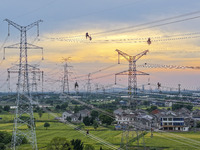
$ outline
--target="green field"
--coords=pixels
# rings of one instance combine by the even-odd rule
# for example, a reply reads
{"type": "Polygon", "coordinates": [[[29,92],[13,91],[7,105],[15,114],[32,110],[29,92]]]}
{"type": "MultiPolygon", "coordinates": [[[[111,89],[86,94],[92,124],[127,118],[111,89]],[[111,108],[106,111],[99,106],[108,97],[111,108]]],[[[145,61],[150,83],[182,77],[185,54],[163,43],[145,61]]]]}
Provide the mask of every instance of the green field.
{"type": "MultiPolygon", "coordinates": [[[[54,137],[64,137],[68,139],[68,140],[77,139],[81,139],[84,143],[85,144],[91,144],[96,147],[94,149],[99,150],[100,146],[102,146],[104,150],[108,150],[109,148],[97,141],[90,138],[90,137],[86,136],[85,131],[83,133],[79,133],[78,131],[66,124],[58,122],[52,122],[54,117],[50,116],[48,117],[48,113],[44,113],[42,117],[43,118],[39,118],[38,114],[35,114],[35,118],[41,121],[36,123],[36,129],[38,148],[42,150],[43,149],[44,150],[46,146],[51,140],[54,137]],[[47,130],[43,127],[44,123],[42,120],[46,120],[47,121],[49,120],[50,125],[51,125],[47,130]]],[[[195,132],[176,133],[178,132],[170,133],[161,133],[155,132],[152,139],[150,136],[150,133],[147,133],[144,138],[145,144],[146,149],[151,149],[156,148],[154,149],[175,150],[195,150],[200,149],[200,132],[194,133],[195,132]]],[[[121,135],[122,131],[115,131],[102,126],[95,131],[92,127],[88,127],[84,129],[90,129],[90,135],[93,135],[102,139],[107,142],[111,143],[117,147],[119,147],[121,142],[121,135]]],[[[1,121],[0,124],[0,129],[1,131],[5,131],[12,132],[13,123],[6,123],[1,121]]],[[[143,138],[140,138],[139,143],[139,148],[137,148],[137,141],[130,143],[131,150],[134,149],[144,149],[143,146],[143,138]]],[[[10,114],[6,115],[0,115],[0,118],[1,116],[5,122],[4,118],[11,120],[12,116],[10,114]]],[[[24,145],[20,147],[20,150],[27,150],[31,149],[29,145],[24,145]]],[[[137,135],[134,131],[129,133],[130,139],[129,137],[130,140],[137,135]]]]}

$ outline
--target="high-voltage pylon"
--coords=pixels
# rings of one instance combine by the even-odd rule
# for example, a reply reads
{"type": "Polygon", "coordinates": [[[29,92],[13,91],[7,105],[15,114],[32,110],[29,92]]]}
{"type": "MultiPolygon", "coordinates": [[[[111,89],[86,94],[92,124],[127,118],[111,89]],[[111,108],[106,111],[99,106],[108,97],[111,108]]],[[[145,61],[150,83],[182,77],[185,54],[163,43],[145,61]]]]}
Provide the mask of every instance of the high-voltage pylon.
{"type": "Polygon", "coordinates": [[[63,79],[62,92],[65,93],[69,94],[69,73],[70,73],[68,69],[68,68],[72,66],[69,66],[67,62],[68,62],[68,60],[72,57],[67,57],[69,58],[63,58],[64,62],[65,62],[64,67],[63,79]]]}
{"type": "Polygon", "coordinates": [[[91,73],[89,73],[88,76],[87,89],[87,93],[90,94],[91,92],[91,73]]]}
{"type": "Polygon", "coordinates": [[[22,26],[15,23],[10,20],[6,19],[4,20],[7,22],[9,27],[10,25],[14,27],[20,31],[20,43],[14,44],[10,46],[4,47],[4,55],[5,53],[5,49],[8,48],[20,48],[19,67],[18,73],[17,92],[16,108],[15,112],[14,123],[12,139],[12,149],[17,149],[17,145],[21,144],[24,137],[26,137],[34,150],[37,150],[37,143],[36,136],[34,119],[33,112],[33,105],[32,107],[33,102],[31,97],[30,88],[29,78],[28,63],[28,55],[27,50],[30,49],[40,49],[44,50],[40,47],[36,46],[32,44],[27,43],[27,31],[34,27],[36,25],[38,30],[37,34],[39,37],[39,23],[43,20],[39,20],[33,23],[26,26],[22,26]]]}
{"type": "MultiPolygon", "coordinates": [[[[37,67],[34,65],[35,66],[31,65],[28,65],[28,71],[31,75],[32,73],[32,83],[31,85],[32,93],[35,93],[33,92],[37,93],[38,87],[37,89],[38,85],[38,81],[40,81],[42,88],[42,93],[43,91],[43,71],[42,71],[37,67]]],[[[14,73],[19,74],[19,65],[14,65],[16,66],[13,66],[7,69],[8,75],[7,79],[8,85],[8,91],[11,92],[11,88],[10,86],[11,82],[10,79],[11,75],[9,74],[14,73]]]]}
{"type": "Polygon", "coordinates": [[[127,71],[123,71],[119,73],[115,74],[115,84],[116,82],[116,76],[119,75],[128,75],[128,92],[130,95],[131,100],[132,98],[132,97],[136,95],[137,91],[137,75],[149,75],[149,74],[139,71],[136,70],[136,62],[143,56],[147,54],[148,50],[146,50],[134,56],[131,56],[117,49],[116,50],[118,53],[118,62],[120,65],[120,55],[124,57],[129,63],[129,69],[127,71]]]}

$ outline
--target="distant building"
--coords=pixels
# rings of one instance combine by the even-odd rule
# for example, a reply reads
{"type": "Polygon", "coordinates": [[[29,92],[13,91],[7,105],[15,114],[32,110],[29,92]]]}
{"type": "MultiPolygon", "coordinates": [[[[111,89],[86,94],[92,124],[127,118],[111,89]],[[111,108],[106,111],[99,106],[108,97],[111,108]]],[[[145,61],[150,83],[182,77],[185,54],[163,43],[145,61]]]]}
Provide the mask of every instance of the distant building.
{"type": "Polygon", "coordinates": [[[90,111],[86,109],[80,111],[77,113],[73,113],[75,112],[69,111],[63,112],[62,116],[62,120],[66,120],[67,117],[70,117],[72,122],[82,122],[83,118],[87,116],[90,116],[90,111]],[[79,121],[79,117],[81,117],[81,118],[79,121]]]}
{"type": "Polygon", "coordinates": [[[172,107],[173,102],[171,101],[165,101],[165,107],[172,107]]]}
{"type": "Polygon", "coordinates": [[[185,122],[189,116],[185,116],[181,114],[178,114],[172,111],[169,111],[165,113],[161,113],[159,117],[160,119],[160,129],[164,130],[179,131],[188,131],[189,129],[189,124],[185,124],[187,123],[185,122]]]}

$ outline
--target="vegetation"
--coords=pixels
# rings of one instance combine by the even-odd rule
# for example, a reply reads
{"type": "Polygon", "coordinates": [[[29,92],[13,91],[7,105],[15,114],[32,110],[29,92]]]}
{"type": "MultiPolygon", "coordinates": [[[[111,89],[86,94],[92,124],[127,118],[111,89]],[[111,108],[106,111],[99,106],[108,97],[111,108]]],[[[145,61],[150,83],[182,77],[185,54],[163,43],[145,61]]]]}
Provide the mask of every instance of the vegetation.
{"type": "Polygon", "coordinates": [[[0,149],[2,150],[6,149],[6,146],[5,145],[9,144],[11,141],[12,137],[10,133],[4,131],[0,131],[0,149]]]}
{"type": "Polygon", "coordinates": [[[89,144],[85,145],[85,146],[84,150],[95,150],[94,146],[93,146],[89,144]]]}
{"type": "Polygon", "coordinates": [[[194,107],[190,104],[182,103],[177,103],[172,105],[172,109],[173,111],[176,110],[183,108],[186,108],[191,111],[193,108],[194,107]]]}
{"type": "Polygon", "coordinates": [[[99,118],[103,124],[110,125],[111,125],[111,124],[114,120],[114,119],[106,115],[102,114],[99,116],[99,118]]]}
{"type": "Polygon", "coordinates": [[[91,117],[95,119],[99,117],[99,112],[95,110],[92,110],[91,113],[91,117]]]}
{"type": "Polygon", "coordinates": [[[83,118],[83,123],[86,125],[84,126],[89,126],[93,124],[94,118],[86,116],[86,117],[83,118]]]}
{"type": "Polygon", "coordinates": [[[96,121],[94,121],[93,126],[95,130],[98,128],[98,122],[96,121]]]}
{"type": "Polygon", "coordinates": [[[200,121],[198,121],[196,125],[197,128],[200,128],[200,121]]]}
{"type": "Polygon", "coordinates": [[[54,137],[56,138],[53,138],[49,144],[47,146],[47,150],[73,150],[73,147],[70,142],[65,139],[67,138],[58,137],[54,137]]]}
{"type": "Polygon", "coordinates": [[[7,106],[4,106],[3,110],[9,112],[10,110],[10,106],[6,105],[7,106]]]}
{"type": "Polygon", "coordinates": [[[38,113],[39,117],[41,118],[43,114],[42,110],[39,110],[38,113]]]}
{"type": "Polygon", "coordinates": [[[71,146],[72,144],[74,148],[74,150],[83,150],[83,146],[84,148],[83,143],[80,139],[78,139],[74,140],[74,138],[71,142],[71,146]]]}
{"type": "Polygon", "coordinates": [[[65,119],[69,122],[71,122],[72,118],[69,116],[65,119]]]}
{"type": "Polygon", "coordinates": [[[152,112],[154,110],[158,109],[158,107],[153,105],[151,107],[146,109],[148,112],[152,112]]]}
{"type": "Polygon", "coordinates": [[[46,131],[49,126],[50,128],[50,125],[47,121],[46,123],[45,121],[44,126],[46,129],[46,131]]]}

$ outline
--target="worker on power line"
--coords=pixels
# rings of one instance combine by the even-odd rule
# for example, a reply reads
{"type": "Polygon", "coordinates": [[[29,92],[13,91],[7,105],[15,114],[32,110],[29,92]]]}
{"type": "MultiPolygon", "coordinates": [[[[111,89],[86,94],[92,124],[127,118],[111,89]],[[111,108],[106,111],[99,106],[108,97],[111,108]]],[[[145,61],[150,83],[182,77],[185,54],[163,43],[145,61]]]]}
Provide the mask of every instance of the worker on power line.
{"type": "Polygon", "coordinates": [[[89,135],[89,130],[87,128],[86,135],[89,135]]]}
{"type": "Polygon", "coordinates": [[[75,84],[75,88],[76,90],[79,86],[77,82],[77,80],[75,84]]]}
{"type": "Polygon", "coordinates": [[[161,87],[161,83],[158,82],[157,84],[159,92],[161,92],[160,87],[161,87]]]}
{"type": "Polygon", "coordinates": [[[86,40],[89,36],[90,37],[87,31],[86,33],[86,40]]]}
{"type": "Polygon", "coordinates": [[[147,42],[150,46],[151,42],[151,40],[152,39],[148,38],[147,42]]]}
{"type": "Polygon", "coordinates": [[[92,40],[91,34],[89,37],[90,41],[92,40]]]}

